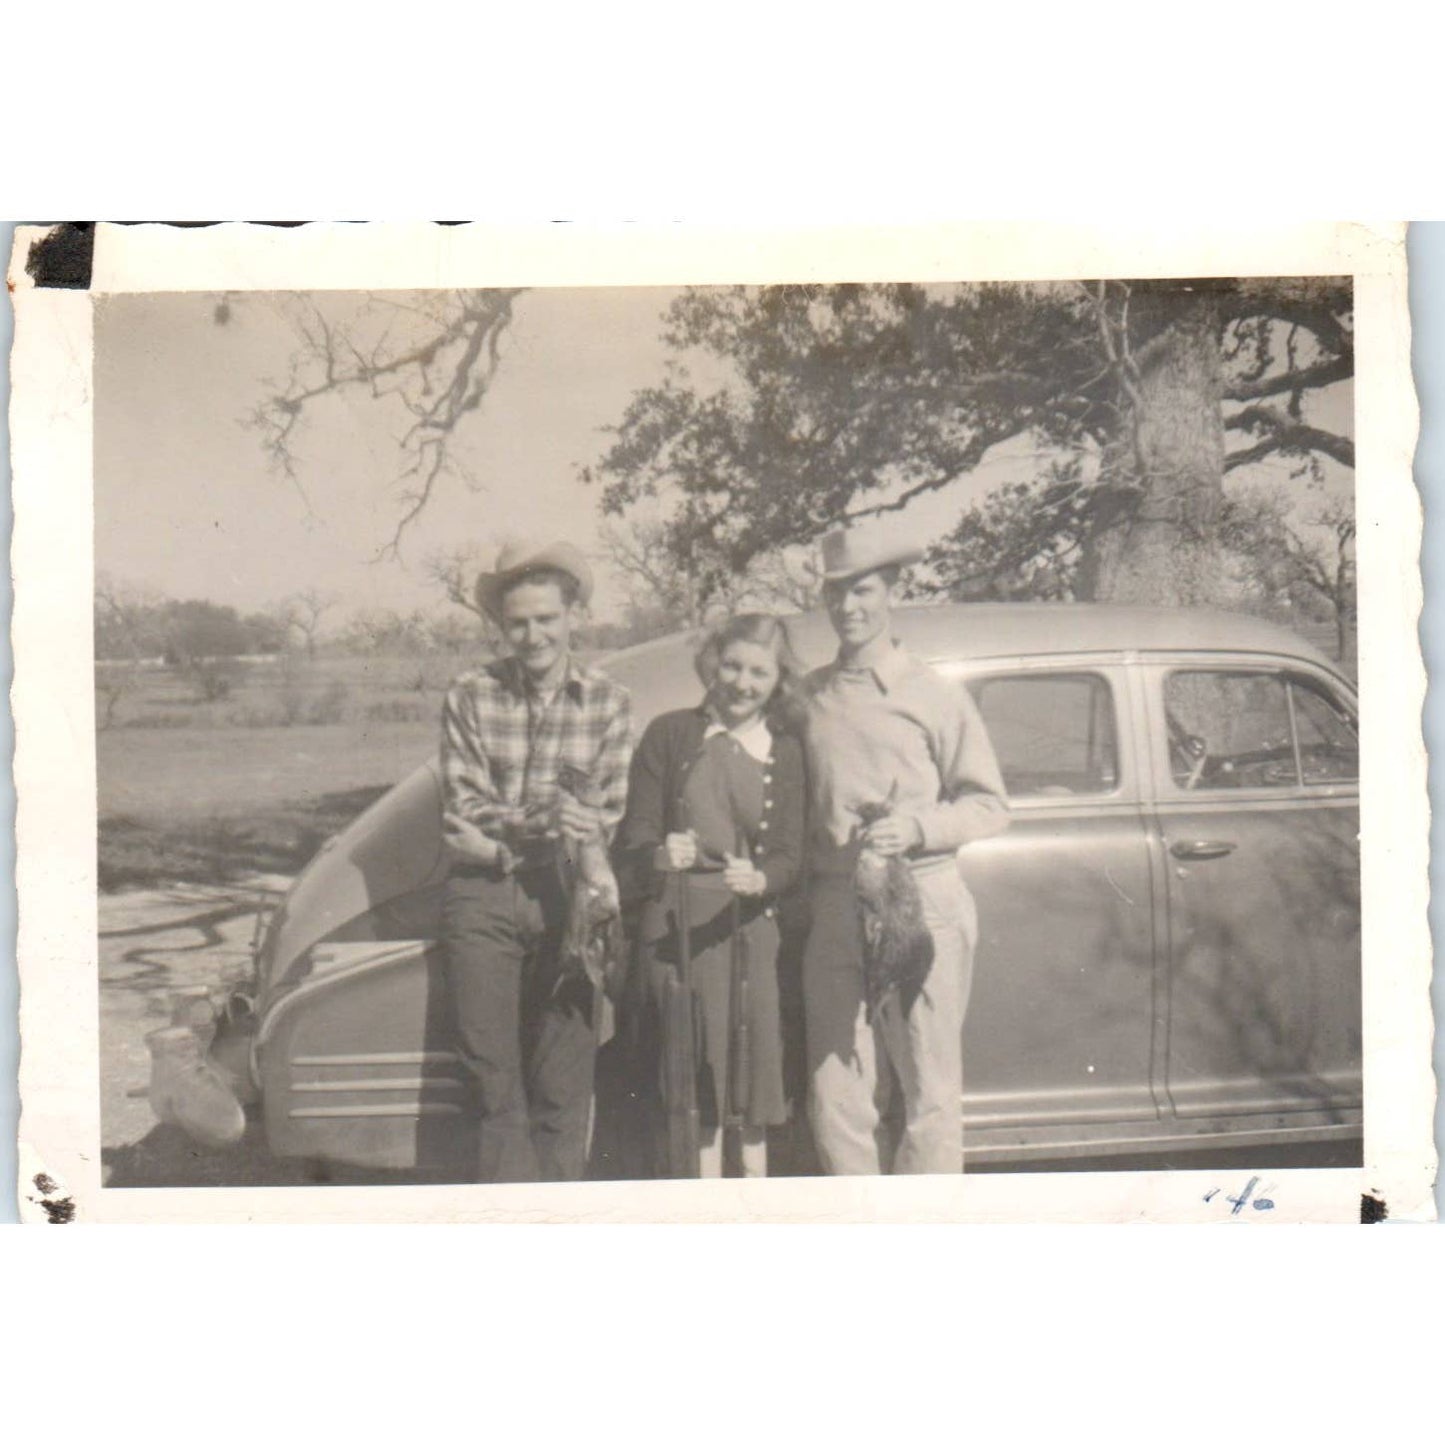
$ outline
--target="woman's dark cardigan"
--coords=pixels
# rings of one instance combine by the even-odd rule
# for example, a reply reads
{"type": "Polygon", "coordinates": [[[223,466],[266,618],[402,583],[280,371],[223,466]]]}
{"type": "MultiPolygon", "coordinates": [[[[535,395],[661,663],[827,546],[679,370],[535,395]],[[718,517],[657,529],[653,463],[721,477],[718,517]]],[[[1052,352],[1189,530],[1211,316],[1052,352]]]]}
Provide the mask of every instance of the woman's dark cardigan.
{"type": "MultiPolygon", "coordinates": [[[[615,839],[614,859],[624,896],[635,901],[659,896],[662,880],[654,866],[654,852],[669,833],[684,831],[681,814],[683,788],[689,772],[700,754],[709,718],[701,707],[659,715],[646,729],[631,763],[626,811],[615,839]]],[[[805,832],[804,811],[806,791],[803,748],[794,733],[773,727],[772,760],[765,771],[763,822],[751,842],[754,863],[766,877],[766,896],[770,902],[793,886],[801,871],[805,832]]]]}

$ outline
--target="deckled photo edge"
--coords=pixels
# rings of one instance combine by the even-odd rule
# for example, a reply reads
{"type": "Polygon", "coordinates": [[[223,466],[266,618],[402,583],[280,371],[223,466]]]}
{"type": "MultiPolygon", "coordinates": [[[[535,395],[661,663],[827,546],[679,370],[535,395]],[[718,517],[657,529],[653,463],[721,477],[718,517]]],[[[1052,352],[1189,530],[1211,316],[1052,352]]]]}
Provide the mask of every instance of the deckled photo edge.
{"type": "Polygon", "coordinates": [[[293,232],[230,225],[206,231],[99,227],[92,293],[36,290],[23,272],[34,229],[19,229],[10,273],[17,311],[12,410],[16,519],[13,549],[18,885],[20,893],[22,1217],[46,1221],[68,1200],[77,1219],[870,1219],[1209,1219],[1195,1174],[1000,1175],[909,1179],[827,1179],[466,1187],[107,1189],[101,1188],[97,1017],[95,705],[92,674],[91,303],[94,294],[156,291],[397,290],[461,284],[632,285],[769,280],[966,280],[1168,275],[1354,275],[1357,324],[1356,418],[1359,536],[1364,885],[1365,1169],[1292,1173],[1289,1205],[1254,1217],[1264,1222],[1358,1218],[1362,1192],[1381,1198],[1392,1217],[1432,1218],[1430,947],[1425,915],[1428,811],[1419,720],[1425,677],[1418,646],[1420,509],[1410,472],[1417,418],[1410,378],[1402,228],[1294,227],[1275,232],[1112,233],[1100,229],[989,226],[796,234],[552,228],[307,227],[293,232]]]}

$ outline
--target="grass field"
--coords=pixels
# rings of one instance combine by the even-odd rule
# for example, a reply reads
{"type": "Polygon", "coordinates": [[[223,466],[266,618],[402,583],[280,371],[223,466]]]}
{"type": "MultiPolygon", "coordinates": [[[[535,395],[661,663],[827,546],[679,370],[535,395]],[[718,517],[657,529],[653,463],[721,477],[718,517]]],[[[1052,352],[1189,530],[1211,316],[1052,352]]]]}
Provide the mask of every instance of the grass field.
{"type": "Polygon", "coordinates": [[[250,872],[295,873],[323,841],[435,751],[444,685],[452,672],[466,669],[465,658],[323,658],[307,664],[254,664],[226,698],[205,703],[175,675],[160,669],[135,670],[111,724],[97,734],[100,887],[104,890],[179,882],[224,882],[250,872]],[[289,712],[299,719],[287,726],[273,720],[289,712]]]}
{"type": "Polygon", "coordinates": [[[315,727],[104,732],[97,737],[100,815],[192,821],[212,816],[231,815],[329,793],[397,780],[435,751],[438,731],[437,719],[399,724],[340,724],[315,727]]]}

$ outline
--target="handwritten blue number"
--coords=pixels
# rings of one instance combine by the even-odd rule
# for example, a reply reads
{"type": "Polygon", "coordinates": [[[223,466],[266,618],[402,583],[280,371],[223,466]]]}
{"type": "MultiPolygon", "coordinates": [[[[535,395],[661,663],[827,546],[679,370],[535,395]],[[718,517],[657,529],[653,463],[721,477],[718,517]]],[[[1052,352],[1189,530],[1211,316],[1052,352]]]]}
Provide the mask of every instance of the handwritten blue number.
{"type": "Polygon", "coordinates": [[[1233,1205],[1232,1215],[1237,1216],[1243,1209],[1245,1205],[1249,1200],[1256,1186],[1259,1182],[1258,1176],[1253,1176],[1238,1196],[1228,1196],[1226,1200],[1233,1205]]]}
{"type": "MultiPolygon", "coordinates": [[[[1226,1196],[1226,1201],[1232,1205],[1231,1215],[1236,1216],[1241,1213],[1247,1203],[1254,1209],[1258,1211],[1267,1211],[1276,1208],[1275,1201],[1267,1196],[1252,1197],[1259,1182],[1259,1176],[1253,1176],[1239,1195],[1226,1196]]],[[[1221,1192],[1218,1186],[1209,1190],[1203,1197],[1203,1202],[1210,1203],[1221,1192]]]]}

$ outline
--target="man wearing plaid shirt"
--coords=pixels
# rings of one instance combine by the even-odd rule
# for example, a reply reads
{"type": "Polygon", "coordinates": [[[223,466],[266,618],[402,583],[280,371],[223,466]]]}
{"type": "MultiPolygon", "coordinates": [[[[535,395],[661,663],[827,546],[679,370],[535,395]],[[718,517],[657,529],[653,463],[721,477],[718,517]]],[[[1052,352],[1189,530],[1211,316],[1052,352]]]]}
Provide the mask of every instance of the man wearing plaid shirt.
{"type": "Polygon", "coordinates": [[[513,653],[453,682],[443,712],[441,763],[444,791],[444,833],[452,861],[443,908],[443,933],[461,1056],[475,1086],[480,1111],[479,1178],[482,1182],[579,1179],[585,1167],[595,1048],[592,987],[585,975],[562,970],[559,954],[569,906],[558,865],[559,840],[608,840],[623,811],[630,754],[629,699],[624,688],[578,662],[571,652],[571,630],[591,591],[591,570],[578,550],[562,542],[543,548],[511,543],[477,585],[478,600],[498,624],[513,653]]]}

